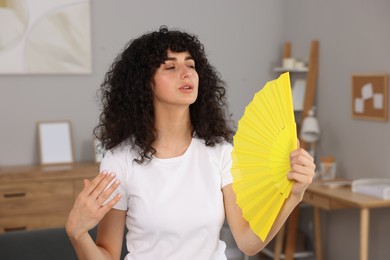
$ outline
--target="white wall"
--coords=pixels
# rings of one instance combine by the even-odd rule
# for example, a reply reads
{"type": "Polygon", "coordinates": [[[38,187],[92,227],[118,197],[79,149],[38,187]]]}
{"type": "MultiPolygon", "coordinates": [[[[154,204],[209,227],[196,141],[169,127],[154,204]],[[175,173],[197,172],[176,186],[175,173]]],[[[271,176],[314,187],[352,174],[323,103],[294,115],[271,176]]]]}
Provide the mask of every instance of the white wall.
{"type": "MultiPolygon", "coordinates": [[[[303,0],[294,1],[285,1],[284,12],[285,21],[284,30],[284,41],[290,40],[293,45],[293,54],[298,57],[307,55],[311,39],[318,39],[320,43],[317,100],[318,116],[322,132],[318,151],[319,155],[333,154],[337,160],[337,175],[351,178],[374,177],[381,177],[390,178],[390,122],[380,122],[352,119],[351,89],[351,74],[366,73],[385,73],[390,74],[390,29],[390,0],[345,0],[341,1],[333,0],[324,1],[316,0],[307,1],[303,0]]],[[[358,259],[359,245],[359,214],[357,210],[347,210],[324,213],[324,225],[325,259],[358,259]]],[[[389,259],[388,237],[390,233],[390,210],[372,210],[370,237],[369,259],[382,260],[389,259]]]]}
{"type": "Polygon", "coordinates": [[[241,117],[245,106],[251,99],[254,93],[275,75],[271,72],[270,65],[277,62],[282,44],[283,21],[281,13],[283,1],[267,1],[248,0],[244,1],[226,0],[212,0],[187,1],[171,0],[166,1],[136,0],[91,0],[93,64],[93,74],[84,76],[0,75],[0,166],[38,163],[38,149],[36,127],[36,122],[42,120],[51,120],[66,119],[72,121],[75,161],[86,161],[94,159],[91,140],[93,128],[97,122],[99,112],[96,100],[96,92],[106,70],[117,54],[129,40],[147,31],[158,29],[163,24],[197,34],[204,44],[211,63],[218,69],[229,86],[228,92],[234,120],[241,117]]]}

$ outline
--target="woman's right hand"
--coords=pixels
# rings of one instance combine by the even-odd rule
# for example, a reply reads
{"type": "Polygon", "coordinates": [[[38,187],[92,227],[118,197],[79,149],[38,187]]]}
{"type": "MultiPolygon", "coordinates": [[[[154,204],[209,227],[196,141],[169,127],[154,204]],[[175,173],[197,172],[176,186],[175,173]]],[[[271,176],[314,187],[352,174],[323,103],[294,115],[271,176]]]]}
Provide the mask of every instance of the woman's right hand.
{"type": "Polygon", "coordinates": [[[80,239],[82,236],[87,234],[90,229],[94,228],[109,210],[119,201],[121,194],[117,194],[114,198],[104,204],[103,204],[121,183],[116,179],[111,186],[107,188],[107,186],[115,179],[115,173],[102,172],[91,181],[87,180],[84,180],[84,187],[78,196],[70,212],[66,225],[66,231],[69,237],[76,240],[80,239]]]}

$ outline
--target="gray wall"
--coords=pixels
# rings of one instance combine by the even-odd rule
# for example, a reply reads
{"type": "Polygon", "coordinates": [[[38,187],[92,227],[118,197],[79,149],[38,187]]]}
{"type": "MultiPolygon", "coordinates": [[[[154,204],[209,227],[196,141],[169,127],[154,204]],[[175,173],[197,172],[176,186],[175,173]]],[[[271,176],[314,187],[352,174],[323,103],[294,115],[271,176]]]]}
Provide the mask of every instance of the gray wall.
{"type": "MultiPolygon", "coordinates": [[[[333,0],[324,1],[316,0],[307,1],[303,0],[294,1],[285,1],[284,10],[284,40],[293,42],[293,55],[299,57],[308,55],[309,44],[312,39],[318,39],[320,43],[319,72],[317,98],[318,116],[322,132],[319,144],[318,155],[325,155],[332,154],[337,158],[338,175],[351,178],[374,177],[383,177],[390,178],[390,122],[380,122],[352,119],[351,88],[351,75],[361,73],[390,73],[390,29],[390,0],[345,0],[341,1],[333,0]]],[[[359,215],[357,210],[348,210],[324,213],[324,236],[326,259],[358,259],[359,245],[359,215]]],[[[372,210],[370,236],[369,259],[382,260],[389,259],[390,251],[388,244],[388,237],[390,233],[390,210],[372,210]]]]}
{"type": "Polygon", "coordinates": [[[265,1],[249,0],[245,1],[223,0],[180,1],[176,0],[163,1],[139,0],[92,0],[91,4],[93,63],[93,74],[83,76],[62,76],[24,75],[20,76],[0,75],[0,166],[38,163],[38,148],[36,128],[36,122],[42,120],[57,120],[66,119],[72,121],[75,161],[89,161],[93,159],[92,130],[97,122],[99,112],[96,100],[96,92],[109,65],[117,54],[129,40],[147,31],[157,29],[162,24],[196,33],[204,44],[212,64],[218,69],[229,86],[231,110],[236,120],[242,115],[245,105],[250,101],[254,93],[275,75],[271,74],[270,64],[275,63],[282,44],[282,32],[283,20],[279,18],[283,5],[283,1],[265,1]]]}
{"type": "MultiPolygon", "coordinates": [[[[205,45],[210,60],[221,73],[229,86],[229,98],[234,120],[238,119],[255,92],[276,75],[271,70],[271,66],[279,63],[283,42],[289,39],[293,44],[293,56],[307,60],[311,39],[320,40],[320,51],[317,99],[318,115],[322,132],[318,153],[335,155],[338,162],[338,175],[354,178],[370,176],[381,177],[390,177],[390,162],[387,157],[390,153],[389,122],[375,122],[351,119],[351,75],[357,73],[390,72],[390,35],[388,27],[390,23],[390,2],[386,0],[327,0],[264,1],[252,0],[241,1],[229,0],[170,1],[130,0],[92,0],[91,4],[93,47],[93,74],[84,76],[22,76],[0,75],[0,166],[38,163],[38,149],[35,123],[40,120],[68,119],[72,122],[75,157],[76,161],[90,161],[93,157],[91,134],[99,113],[95,97],[96,91],[110,63],[129,39],[165,24],[195,33],[205,45]]],[[[358,259],[358,213],[355,209],[335,212],[324,213],[324,236],[326,259],[358,259]]],[[[371,218],[370,259],[383,260],[389,256],[388,237],[390,226],[388,220],[390,210],[374,210],[371,218]]]]}

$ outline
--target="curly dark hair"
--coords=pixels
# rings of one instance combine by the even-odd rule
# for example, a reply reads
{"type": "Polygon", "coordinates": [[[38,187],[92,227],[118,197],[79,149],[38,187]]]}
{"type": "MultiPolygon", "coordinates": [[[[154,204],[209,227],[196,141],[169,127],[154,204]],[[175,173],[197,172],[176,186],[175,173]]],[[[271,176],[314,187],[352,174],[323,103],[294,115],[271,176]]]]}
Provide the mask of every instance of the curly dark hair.
{"type": "Polygon", "coordinates": [[[101,141],[104,148],[109,150],[114,148],[127,139],[133,147],[137,147],[139,158],[134,160],[141,165],[145,160],[149,161],[156,152],[152,145],[156,139],[157,133],[154,123],[153,93],[151,85],[155,72],[167,58],[167,51],[178,52],[188,51],[195,62],[195,68],[199,76],[199,84],[197,101],[190,105],[190,116],[193,130],[192,135],[205,140],[206,146],[213,146],[224,141],[232,142],[233,128],[232,121],[227,119],[227,102],[225,84],[220,75],[208,62],[203,46],[196,36],[177,30],[170,30],[165,26],[161,26],[159,30],[145,34],[129,42],[115,60],[106,75],[99,91],[102,108],[99,124],[94,128],[94,135],[101,141]]]}

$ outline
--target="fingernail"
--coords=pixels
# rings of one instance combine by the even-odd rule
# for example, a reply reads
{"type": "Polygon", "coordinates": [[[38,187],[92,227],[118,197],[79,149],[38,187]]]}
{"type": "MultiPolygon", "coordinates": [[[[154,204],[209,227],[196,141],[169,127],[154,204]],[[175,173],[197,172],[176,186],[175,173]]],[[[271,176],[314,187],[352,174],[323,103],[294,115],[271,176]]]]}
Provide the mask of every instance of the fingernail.
{"type": "Polygon", "coordinates": [[[111,174],[110,172],[110,177],[114,177],[115,175],[116,174],[112,172],[111,174]]]}

